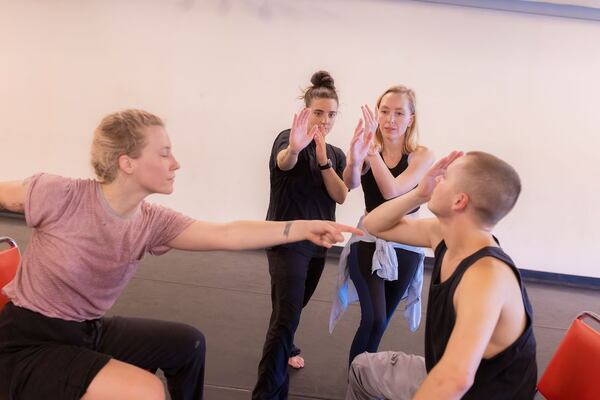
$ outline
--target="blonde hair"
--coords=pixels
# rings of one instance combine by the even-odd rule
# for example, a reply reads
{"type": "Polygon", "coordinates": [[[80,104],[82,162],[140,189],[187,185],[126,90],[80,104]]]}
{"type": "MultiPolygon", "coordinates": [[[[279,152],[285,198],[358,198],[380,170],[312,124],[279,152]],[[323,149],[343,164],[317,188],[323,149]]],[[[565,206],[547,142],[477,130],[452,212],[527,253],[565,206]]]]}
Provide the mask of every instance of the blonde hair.
{"type": "Polygon", "coordinates": [[[164,127],[162,120],[157,116],[143,110],[130,109],[110,114],[104,117],[95,131],[91,151],[91,164],[99,181],[103,183],[109,183],[115,180],[119,169],[118,160],[120,156],[126,155],[132,158],[137,158],[141,156],[141,152],[146,144],[146,139],[142,128],[152,126],[159,126],[164,127]]]}
{"type": "MultiPolygon", "coordinates": [[[[418,133],[416,109],[416,97],[415,92],[411,89],[402,85],[399,85],[388,88],[384,93],[380,95],[377,101],[377,108],[379,109],[382,100],[384,96],[390,93],[395,93],[405,95],[409,101],[409,109],[413,118],[411,125],[407,127],[405,134],[402,151],[403,154],[409,154],[415,151],[418,146],[418,133]]],[[[376,142],[383,148],[383,137],[379,126],[376,131],[376,142]]]]}

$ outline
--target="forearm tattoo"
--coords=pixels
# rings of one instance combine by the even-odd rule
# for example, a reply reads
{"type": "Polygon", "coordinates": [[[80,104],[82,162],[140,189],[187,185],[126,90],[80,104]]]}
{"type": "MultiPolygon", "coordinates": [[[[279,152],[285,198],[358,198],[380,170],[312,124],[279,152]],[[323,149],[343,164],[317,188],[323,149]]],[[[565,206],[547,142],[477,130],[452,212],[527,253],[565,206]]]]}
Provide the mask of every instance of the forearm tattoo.
{"type": "Polygon", "coordinates": [[[289,232],[293,223],[292,221],[287,221],[289,222],[286,222],[283,233],[286,238],[289,236],[289,232]]]}

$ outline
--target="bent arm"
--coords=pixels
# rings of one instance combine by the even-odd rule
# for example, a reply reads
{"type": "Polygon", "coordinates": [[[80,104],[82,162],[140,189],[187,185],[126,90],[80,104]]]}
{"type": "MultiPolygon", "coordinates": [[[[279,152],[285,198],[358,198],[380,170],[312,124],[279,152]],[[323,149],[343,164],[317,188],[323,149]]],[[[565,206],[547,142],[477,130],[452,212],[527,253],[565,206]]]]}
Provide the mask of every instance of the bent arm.
{"type": "Polygon", "coordinates": [[[343,172],[343,179],[344,183],[348,190],[351,190],[361,185],[362,162],[360,165],[352,161],[349,161],[345,168],[343,172]]]}
{"type": "Polygon", "coordinates": [[[293,169],[296,164],[298,160],[298,153],[291,150],[289,146],[285,149],[280,151],[277,155],[277,166],[283,171],[287,171],[293,169]]]}
{"type": "Polygon", "coordinates": [[[426,202],[427,198],[419,197],[417,191],[411,191],[409,193],[386,202],[376,208],[372,211],[364,218],[363,223],[366,230],[374,236],[390,241],[421,247],[426,247],[433,248],[441,241],[442,237],[437,218],[417,219],[405,218],[407,213],[426,202]]]}
{"type": "Polygon", "coordinates": [[[396,177],[393,176],[387,167],[381,156],[378,152],[368,157],[371,169],[378,187],[381,192],[384,199],[388,200],[397,197],[406,193],[413,189],[431,166],[434,160],[434,156],[432,152],[425,147],[421,147],[411,154],[409,164],[406,170],[396,177]]]}
{"type": "Polygon", "coordinates": [[[29,178],[24,180],[0,182],[0,210],[6,210],[19,213],[24,213],[25,200],[29,184],[29,178]]]}
{"type": "Polygon", "coordinates": [[[348,193],[348,189],[345,184],[343,180],[339,177],[333,168],[329,168],[321,171],[321,172],[326,189],[330,197],[339,204],[343,204],[346,198],[348,193]]]}

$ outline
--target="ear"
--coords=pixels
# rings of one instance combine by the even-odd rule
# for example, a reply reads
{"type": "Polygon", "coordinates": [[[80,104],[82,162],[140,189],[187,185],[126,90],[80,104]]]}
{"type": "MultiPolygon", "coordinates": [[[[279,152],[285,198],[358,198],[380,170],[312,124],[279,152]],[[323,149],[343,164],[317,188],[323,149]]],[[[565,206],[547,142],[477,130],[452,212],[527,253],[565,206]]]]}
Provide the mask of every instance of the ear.
{"type": "Polygon", "coordinates": [[[469,203],[470,201],[468,194],[467,194],[463,192],[456,194],[453,200],[452,209],[452,210],[457,211],[464,211],[469,203]]]}
{"type": "Polygon", "coordinates": [[[118,159],[119,169],[128,175],[132,174],[134,168],[132,160],[129,156],[125,155],[121,155],[118,159]]]}
{"type": "Polygon", "coordinates": [[[410,115],[410,118],[407,126],[410,127],[411,127],[414,121],[414,113],[410,115]]]}

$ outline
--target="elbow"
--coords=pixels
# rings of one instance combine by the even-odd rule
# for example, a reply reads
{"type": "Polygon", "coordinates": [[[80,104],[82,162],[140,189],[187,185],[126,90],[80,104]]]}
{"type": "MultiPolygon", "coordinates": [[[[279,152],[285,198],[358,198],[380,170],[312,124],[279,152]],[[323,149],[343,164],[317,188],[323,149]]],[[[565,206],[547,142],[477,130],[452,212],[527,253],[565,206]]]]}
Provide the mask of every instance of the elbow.
{"type": "Polygon", "coordinates": [[[452,375],[447,378],[447,385],[452,388],[452,392],[462,395],[470,389],[474,382],[474,374],[470,372],[456,370],[452,375]]]}
{"type": "Polygon", "coordinates": [[[345,201],[347,198],[348,191],[346,190],[342,190],[338,196],[338,197],[335,201],[340,205],[342,205],[345,201]]]}
{"type": "Polygon", "coordinates": [[[369,233],[374,236],[377,236],[378,231],[376,230],[374,225],[373,222],[373,218],[371,217],[371,213],[368,213],[363,220],[363,228],[369,233]]]}
{"type": "Polygon", "coordinates": [[[387,201],[395,198],[403,194],[403,192],[402,192],[396,188],[392,187],[393,188],[386,188],[381,190],[382,197],[387,201]]]}

